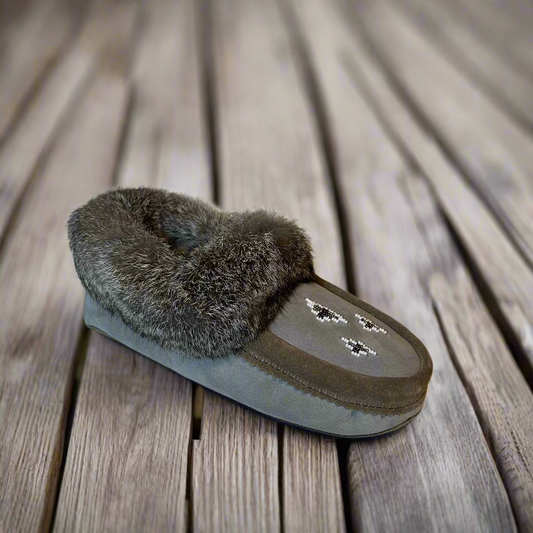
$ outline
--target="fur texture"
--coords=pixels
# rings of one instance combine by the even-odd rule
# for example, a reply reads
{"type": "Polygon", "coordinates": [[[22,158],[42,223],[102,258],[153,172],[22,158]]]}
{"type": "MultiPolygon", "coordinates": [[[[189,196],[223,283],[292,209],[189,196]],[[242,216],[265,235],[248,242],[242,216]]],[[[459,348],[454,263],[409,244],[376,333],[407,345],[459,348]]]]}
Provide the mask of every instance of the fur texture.
{"type": "Polygon", "coordinates": [[[169,349],[176,349],[197,357],[216,357],[237,352],[264,330],[279,311],[296,285],[310,280],[313,275],[312,253],[308,237],[296,224],[276,214],[262,210],[242,213],[226,213],[198,199],[157,189],[139,188],[135,189],[118,189],[99,195],[72,213],[68,222],[69,240],[77,272],[85,289],[107,310],[120,316],[126,324],[140,334],[169,349]]]}

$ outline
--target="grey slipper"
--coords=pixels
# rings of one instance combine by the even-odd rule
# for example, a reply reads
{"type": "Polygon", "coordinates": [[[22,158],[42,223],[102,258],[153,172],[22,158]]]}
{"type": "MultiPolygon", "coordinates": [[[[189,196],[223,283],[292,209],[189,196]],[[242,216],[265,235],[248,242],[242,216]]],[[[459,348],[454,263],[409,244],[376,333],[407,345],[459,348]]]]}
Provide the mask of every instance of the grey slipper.
{"type": "Polygon", "coordinates": [[[76,270],[87,293],[84,314],[87,325],[201,385],[275,419],[315,431],[343,437],[373,436],[391,431],[408,423],[422,408],[432,371],[431,358],[422,343],[401,324],[363,301],[316,276],[308,237],[295,223],[268,211],[227,213],[197,199],[156,189],[117,189],[96,197],[72,213],[67,227],[76,270]]]}

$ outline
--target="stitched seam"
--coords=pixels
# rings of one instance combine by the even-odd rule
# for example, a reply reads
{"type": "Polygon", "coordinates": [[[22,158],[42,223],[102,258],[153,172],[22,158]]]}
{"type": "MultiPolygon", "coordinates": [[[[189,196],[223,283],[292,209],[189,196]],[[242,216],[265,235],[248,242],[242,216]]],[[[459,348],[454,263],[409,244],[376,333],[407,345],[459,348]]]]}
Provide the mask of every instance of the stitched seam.
{"type": "Polygon", "coordinates": [[[342,398],[338,398],[320,389],[315,388],[296,378],[282,369],[271,363],[263,360],[253,354],[243,350],[243,352],[257,361],[273,368],[293,381],[312,391],[323,395],[335,402],[340,401],[348,405],[376,409],[397,411],[405,409],[411,406],[414,406],[422,401],[426,394],[425,392],[416,400],[408,404],[397,407],[392,407],[378,406],[350,401],[343,400],[342,398]]]}

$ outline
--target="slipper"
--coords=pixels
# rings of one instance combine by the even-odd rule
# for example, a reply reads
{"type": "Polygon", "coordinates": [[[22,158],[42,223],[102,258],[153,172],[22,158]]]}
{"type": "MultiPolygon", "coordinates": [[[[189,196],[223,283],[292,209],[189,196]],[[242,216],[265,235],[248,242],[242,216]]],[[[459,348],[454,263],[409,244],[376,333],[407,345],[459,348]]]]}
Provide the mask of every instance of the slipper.
{"type": "Polygon", "coordinates": [[[355,438],[383,434],[405,425],[421,411],[432,371],[431,358],[422,343],[400,323],[352,295],[320,278],[314,272],[311,246],[306,233],[293,222],[267,210],[239,213],[224,212],[198,199],[156,189],[117,189],[100,195],[72,213],[68,223],[69,240],[77,273],[87,293],[83,315],[87,325],[199,384],[270,417],[292,425],[335,436],[355,438]]]}

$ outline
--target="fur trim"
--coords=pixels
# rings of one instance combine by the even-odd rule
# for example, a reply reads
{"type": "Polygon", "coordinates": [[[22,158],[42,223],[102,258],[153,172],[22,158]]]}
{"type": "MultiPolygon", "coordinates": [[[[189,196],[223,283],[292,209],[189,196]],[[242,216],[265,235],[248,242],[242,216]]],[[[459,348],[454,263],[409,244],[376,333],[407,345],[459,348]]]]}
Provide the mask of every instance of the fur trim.
{"type": "Polygon", "coordinates": [[[69,240],[77,272],[86,291],[109,311],[118,315],[136,332],[169,349],[175,349],[197,357],[216,357],[238,352],[265,329],[280,310],[297,284],[311,280],[313,273],[312,253],[308,237],[295,223],[274,213],[262,210],[242,213],[226,213],[198,199],[157,189],[140,188],[136,189],[118,189],[99,195],[71,214],[68,223],[69,240]]]}

